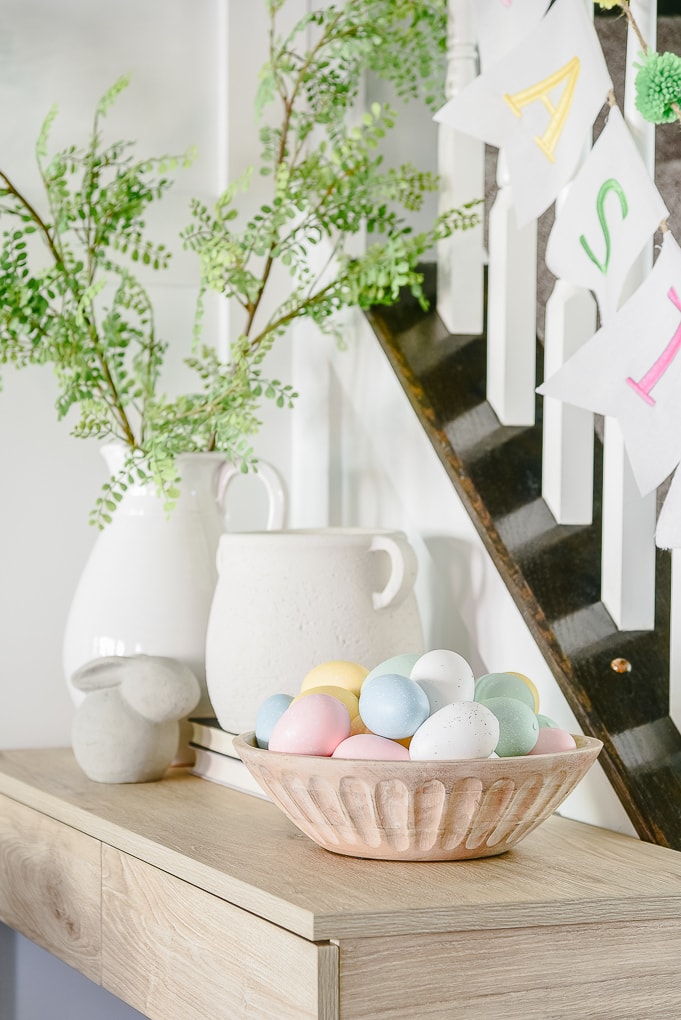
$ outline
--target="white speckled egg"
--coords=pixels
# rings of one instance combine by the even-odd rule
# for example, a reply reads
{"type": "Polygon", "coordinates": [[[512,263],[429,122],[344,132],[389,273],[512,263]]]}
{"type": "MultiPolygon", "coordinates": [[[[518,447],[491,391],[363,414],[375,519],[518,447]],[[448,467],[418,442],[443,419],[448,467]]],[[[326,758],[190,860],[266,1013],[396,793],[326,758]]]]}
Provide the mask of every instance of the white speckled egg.
{"type": "Polygon", "coordinates": [[[428,718],[413,735],[409,749],[411,760],[444,760],[486,758],[494,751],[499,739],[499,723],[493,712],[477,702],[465,701],[446,705],[428,718]]]}
{"type": "Polygon", "coordinates": [[[466,659],[457,652],[445,649],[435,649],[425,653],[418,658],[411,669],[410,678],[418,683],[425,691],[429,699],[431,715],[447,704],[474,700],[475,684],[473,671],[466,659]]]}

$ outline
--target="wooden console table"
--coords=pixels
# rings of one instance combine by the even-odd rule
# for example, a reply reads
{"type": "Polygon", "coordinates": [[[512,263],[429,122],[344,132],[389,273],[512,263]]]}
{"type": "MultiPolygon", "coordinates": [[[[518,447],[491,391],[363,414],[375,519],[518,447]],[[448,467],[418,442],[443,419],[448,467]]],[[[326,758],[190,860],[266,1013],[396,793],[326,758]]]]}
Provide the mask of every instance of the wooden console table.
{"type": "Polygon", "coordinates": [[[84,777],[68,749],[0,752],[0,919],[154,1020],[398,1020],[451,1020],[559,1020],[576,1017],[640,1020],[681,1016],[681,853],[554,816],[509,854],[480,861],[439,863],[374,862],[336,856],[319,848],[297,831],[272,804],[174,770],[160,783],[119,786],[95,784],[84,777]]]}

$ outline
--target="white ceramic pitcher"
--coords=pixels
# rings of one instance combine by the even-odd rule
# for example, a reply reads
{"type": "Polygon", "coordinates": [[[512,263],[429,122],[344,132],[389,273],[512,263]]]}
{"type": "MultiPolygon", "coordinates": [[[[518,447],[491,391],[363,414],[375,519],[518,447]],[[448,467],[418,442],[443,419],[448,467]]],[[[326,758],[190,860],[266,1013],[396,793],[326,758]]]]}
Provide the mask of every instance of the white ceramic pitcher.
{"type": "Polygon", "coordinates": [[[423,651],[423,631],[413,587],[417,569],[416,555],[403,533],[396,531],[332,528],[223,534],[218,547],[218,579],[208,622],[206,652],[206,680],[210,699],[221,726],[234,733],[254,729],[256,712],[263,700],[274,693],[297,694],[304,676],[316,665],[334,659],[352,660],[370,669],[393,654],[423,651]]]}
{"type": "MultiPolygon", "coordinates": [[[[220,453],[192,453],[179,455],[180,497],[169,515],[152,483],[130,486],[109,525],[98,535],[73,596],[64,635],[63,664],[68,688],[75,705],[84,697],[71,683],[72,674],[88,661],[105,656],[147,654],[175,658],[189,667],[198,678],[202,697],[195,714],[212,714],[205,683],[205,647],[207,622],[217,577],[215,560],[220,534],[224,531],[227,488],[240,471],[220,453]]],[[[257,476],[266,488],[269,503],[267,528],[283,527],[286,496],[278,474],[270,464],[260,461],[257,476]]],[[[115,474],[123,462],[124,449],[114,442],[101,449],[111,475],[115,474]]]]}

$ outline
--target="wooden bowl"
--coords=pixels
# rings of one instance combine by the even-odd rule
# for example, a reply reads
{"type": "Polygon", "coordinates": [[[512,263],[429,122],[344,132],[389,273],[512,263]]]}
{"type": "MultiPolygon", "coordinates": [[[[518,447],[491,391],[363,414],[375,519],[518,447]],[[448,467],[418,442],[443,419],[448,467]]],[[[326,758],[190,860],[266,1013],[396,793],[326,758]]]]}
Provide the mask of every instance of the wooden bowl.
{"type": "Polygon", "coordinates": [[[316,844],[337,854],[385,860],[440,861],[478,858],[501,854],[514,846],[556,810],[592,766],[603,745],[598,739],[575,735],[576,749],[564,752],[519,757],[446,761],[374,761],[285,754],[257,748],[253,732],[235,737],[234,746],[252,775],[289,819],[316,844]]]}

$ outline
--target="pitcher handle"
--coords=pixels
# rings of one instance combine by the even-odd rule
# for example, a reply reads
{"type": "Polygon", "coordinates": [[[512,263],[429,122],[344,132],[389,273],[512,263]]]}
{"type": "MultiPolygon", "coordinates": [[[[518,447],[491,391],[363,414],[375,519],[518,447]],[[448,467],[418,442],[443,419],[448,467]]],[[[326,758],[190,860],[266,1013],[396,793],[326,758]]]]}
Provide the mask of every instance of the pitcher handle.
{"type": "Polygon", "coordinates": [[[417,573],[417,560],[414,550],[405,537],[397,535],[374,535],[370,547],[370,552],[382,551],[388,554],[391,562],[391,571],[388,581],[382,591],[372,593],[372,600],[374,609],[378,610],[386,608],[391,605],[398,605],[412,591],[417,573]]]}
{"type": "MultiPolygon", "coordinates": [[[[284,526],[286,511],[286,495],[283,483],[279,474],[273,466],[264,460],[258,460],[254,475],[260,479],[266,488],[269,500],[266,530],[281,530],[284,526]]],[[[224,513],[226,509],[226,496],[228,488],[233,479],[243,473],[240,468],[230,462],[226,462],[222,467],[217,480],[216,497],[219,505],[224,513]]]]}

